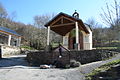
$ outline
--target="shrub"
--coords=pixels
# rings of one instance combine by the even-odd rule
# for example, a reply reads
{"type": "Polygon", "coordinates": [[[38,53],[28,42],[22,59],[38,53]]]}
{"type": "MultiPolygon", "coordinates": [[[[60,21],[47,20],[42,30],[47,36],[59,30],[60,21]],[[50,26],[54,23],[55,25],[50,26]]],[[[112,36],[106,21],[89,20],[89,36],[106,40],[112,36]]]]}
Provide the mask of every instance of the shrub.
{"type": "Polygon", "coordinates": [[[75,68],[75,67],[79,67],[80,66],[80,62],[79,62],[75,60],[70,60],[70,67],[75,68]]]}

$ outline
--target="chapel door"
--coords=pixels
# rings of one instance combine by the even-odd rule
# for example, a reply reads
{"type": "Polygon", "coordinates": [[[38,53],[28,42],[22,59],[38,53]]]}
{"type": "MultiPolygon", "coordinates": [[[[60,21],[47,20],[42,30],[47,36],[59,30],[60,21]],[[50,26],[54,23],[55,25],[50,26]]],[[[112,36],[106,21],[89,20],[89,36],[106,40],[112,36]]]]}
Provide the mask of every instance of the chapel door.
{"type": "Polygon", "coordinates": [[[83,49],[84,48],[83,41],[83,33],[81,31],[79,34],[79,37],[80,49],[83,49]]]}

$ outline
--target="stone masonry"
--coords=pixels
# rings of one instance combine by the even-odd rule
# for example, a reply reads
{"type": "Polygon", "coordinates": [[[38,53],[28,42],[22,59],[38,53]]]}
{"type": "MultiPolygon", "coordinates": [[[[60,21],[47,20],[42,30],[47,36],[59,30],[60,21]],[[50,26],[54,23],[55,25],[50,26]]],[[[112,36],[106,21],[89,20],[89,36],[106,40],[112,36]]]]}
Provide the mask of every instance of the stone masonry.
{"type": "Polygon", "coordinates": [[[59,54],[60,56],[59,52],[47,52],[43,51],[31,52],[27,54],[27,59],[31,66],[32,65],[37,65],[39,66],[41,64],[53,64],[56,60],[61,62],[61,63],[65,65],[70,63],[70,60],[74,60],[78,61],[82,64],[84,64],[97,61],[103,60],[111,57],[119,53],[120,51],[120,50],[104,50],[106,49],[102,50],[101,49],[99,50],[91,50],[75,51],[66,51],[62,52],[62,56],[63,57],[59,58],[59,54]]]}

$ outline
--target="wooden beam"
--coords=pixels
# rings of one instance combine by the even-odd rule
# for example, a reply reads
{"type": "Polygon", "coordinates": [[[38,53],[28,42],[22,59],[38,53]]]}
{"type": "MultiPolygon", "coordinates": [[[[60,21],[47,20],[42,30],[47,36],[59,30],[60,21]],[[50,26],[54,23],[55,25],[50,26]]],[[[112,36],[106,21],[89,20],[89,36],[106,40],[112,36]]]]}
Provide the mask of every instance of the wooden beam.
{"type": "Polygon", "coordinates": [[[77,25],[79,25],[79,29],[83,30],[84,32],[84,28],[79,24],[77,25]]]}
{"type": "Polygon", "coordinates": [[[62,16],[61,17],[54,21],[50,26],[52,26],[57,22],[58,22],[60,19],[62,24],[63,22],[63,18],[64,18],[74,23],[75,23],[75,21],[66,17],[62,16]]]}
{"type": "Polygon", "coordinates": [[[68,23],[64,24],[54,25],[51,27],[56,27],[65,26],[74,25],[76,23],[68,23]]]}
{"type": "Polygon", "coordinates": [[[69,18],[65,17],[62,17],[70,21],[75,23],[75,21],[69,18]]]}
{"type": "Polygon", "coordinates": [[[50,26],[54,25],[57,21],[58,21],[63,17],[58,18],[57,20],[53,21],[53,24],[52,22],[50,26]]]}
{"type": "Polygon", "coordinates": [[[61,24],[63,24],[63,16],[61,19],[61,24]]]}

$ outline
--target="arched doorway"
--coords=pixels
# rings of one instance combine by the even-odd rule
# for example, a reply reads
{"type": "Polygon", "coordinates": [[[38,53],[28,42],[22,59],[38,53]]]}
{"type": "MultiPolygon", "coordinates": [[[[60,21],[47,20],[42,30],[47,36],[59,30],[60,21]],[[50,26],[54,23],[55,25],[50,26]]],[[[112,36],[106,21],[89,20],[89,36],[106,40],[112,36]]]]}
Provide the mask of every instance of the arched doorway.
{"type": "Polygon", "coordinates": [[[75,49],[76,38],[75,37],[75,29],[74,29],[70,31],[69,36],[69,42],[68,43],[69,47],[68,47],[70,50],[75,49]]]}
{"type": "Polygon", "coordinates": [[[74,37],[70,37],[69,35],[69,42],[68,46],[69,44],[68,48],[71,50],[75,49],[76,38],[74,37]]]}
{"type": "MultiPolygon", "coordinates": [[[[69,39],[68,44],[69,42],[68,46],[69,44],[68,48],[71,50],[77,49],[76,48],[76,38],[75,29],[71,30],[71,32],[69,34],[69,39]]],[[[80,30],[79,32],[79,37],[80,49],[83,49],[83,34],[80,30]]]]}

